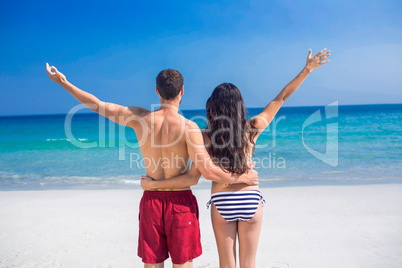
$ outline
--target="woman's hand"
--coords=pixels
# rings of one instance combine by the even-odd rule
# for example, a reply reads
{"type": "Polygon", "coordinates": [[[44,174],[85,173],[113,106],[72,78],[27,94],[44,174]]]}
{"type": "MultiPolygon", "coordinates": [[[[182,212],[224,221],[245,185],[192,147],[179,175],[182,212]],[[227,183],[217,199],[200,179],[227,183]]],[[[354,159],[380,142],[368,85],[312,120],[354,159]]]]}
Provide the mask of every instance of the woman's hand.
{"type": "Polygon", "coordinates": [[[310,48],[309,51],[308,56],[306,61],[306,65],[305,68],[310,72],[314,70],[320,66],[329,62],[329,60],[323,61],[326,59],[331,55],[330,53],[331,51],[330,50],[326,51],[327,49],[325,48],[318,53],[312,57],[311,58],[312,52],[312,51],[310,48]]]}
{"type": "Polygon", "coordinates": [[[55,82],[61,85],[63,83],[67,82],[65,75],[58,71],[56,67],[52,66],[50,67],[48,63],[46,63],[46,71],[50,79],[55,82]]]}
{"type": "Polygon", "coordinates": [[[141,176],[141,186],[143,190],[153,190],[154,188],[154,181],[151,177],[147,176],[141,176]]]}

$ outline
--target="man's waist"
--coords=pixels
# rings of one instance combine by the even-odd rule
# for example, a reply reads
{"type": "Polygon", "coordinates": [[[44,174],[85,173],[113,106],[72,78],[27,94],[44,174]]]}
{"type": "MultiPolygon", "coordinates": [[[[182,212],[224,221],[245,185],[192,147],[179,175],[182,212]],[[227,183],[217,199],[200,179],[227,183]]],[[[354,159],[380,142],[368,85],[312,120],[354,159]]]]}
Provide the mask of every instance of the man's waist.
{"type": "Polygon", "coordinates": [[[185,196],[192,195],[192,190],[188,188],[189,189],[176,189],[172,190],[164,189],[159,191],[159,190],[148,191],[144,191],[143,196],[163,197],[167,196],[171,197],[172,196],[185,196]]]}
{"type": "Polygon", "coordinates": [[[191,190],[191,188],[189,187],[185,187],[181,188],[157,188],[151,191],[158,191],[163,192],[170,191],[168,192],[182,191],[191,190]]]}

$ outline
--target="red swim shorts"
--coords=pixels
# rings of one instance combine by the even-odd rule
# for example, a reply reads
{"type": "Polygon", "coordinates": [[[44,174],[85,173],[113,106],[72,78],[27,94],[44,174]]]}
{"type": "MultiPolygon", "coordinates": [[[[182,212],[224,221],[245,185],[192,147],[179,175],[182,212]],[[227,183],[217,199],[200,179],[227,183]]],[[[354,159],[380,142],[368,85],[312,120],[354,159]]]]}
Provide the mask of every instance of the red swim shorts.
{"type": "Polygon", "coordinates": [[[138,255],[144,263],[148,263],[152,264],[164,262],[170,255],[173,264],[181,264],[200,256],[202,252],[200,237],[199,220],[199,213],[197,201],[191,190],[183,191],[145,191],[140,203],[139,214],[139,226],[138,255]]]}

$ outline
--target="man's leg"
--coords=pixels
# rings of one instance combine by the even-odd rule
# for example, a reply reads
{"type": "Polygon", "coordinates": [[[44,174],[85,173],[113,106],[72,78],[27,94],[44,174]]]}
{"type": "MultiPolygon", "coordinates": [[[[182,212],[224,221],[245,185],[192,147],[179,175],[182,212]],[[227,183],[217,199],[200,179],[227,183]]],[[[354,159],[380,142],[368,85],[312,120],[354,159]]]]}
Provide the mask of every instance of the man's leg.
{"type": "Polygon", "coordinates": [[[166,207],[165,217],[168,248],[173,265],[173,267],[192,267],[192,260],[200,256],[202,252],[200,236],[200,231],[198,217],[199,217],[197,200],[191,191],[178,191],[170,194],[171,198],[169,203],[166,207]]]}
{"type": "Polygon", "coordinates": [[[140,203],[138,247],[138,255],[142,260],[144,264],[144,267],[164,267],[164,261],[169,257],[168,253],[167,240],[165,233],[165,227],[163,221],[163,209],[162,209],[164,201],[163,195],[158,192],[151,192],[145,191],[140,203]]]}
{"type": "Polygon", "coordinates": [[[164,262],[160,263],[154,264],[150,264],[144,263],[144,268],[163,268],[164,266],[164,262]]]}
{"type": "Polygon", "coordinates": [[[191,268],[193,267],[193,263],[191,259],[190,261],[187,262],[182,264],[173,264],[173,268],[191,268]]]}

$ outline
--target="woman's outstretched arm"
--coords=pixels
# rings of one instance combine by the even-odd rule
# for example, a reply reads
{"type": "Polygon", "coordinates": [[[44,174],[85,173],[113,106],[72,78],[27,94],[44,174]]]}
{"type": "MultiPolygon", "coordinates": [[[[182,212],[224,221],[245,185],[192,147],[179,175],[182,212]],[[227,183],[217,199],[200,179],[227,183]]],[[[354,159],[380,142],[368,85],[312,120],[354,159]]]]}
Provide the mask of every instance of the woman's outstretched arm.
{"type": "Polygon", "coordinates": [[[254,138],[254,142],[256,141],[259,135],[266,129],[277,113],[284,102],[286,100],[294,93],[311,72],[319,67],[324,64],[328,63],[330,61],[326,59],[331,55],[330,53],[331,51],[325,48],[315,55],[311,57],[312,53],[311,49],[309,49],[306,64],[300,73],[280,91],[280,92],[264,109],[260,114],[252,118],[251,120],[256,128],[257,134],[254,138]]]}

